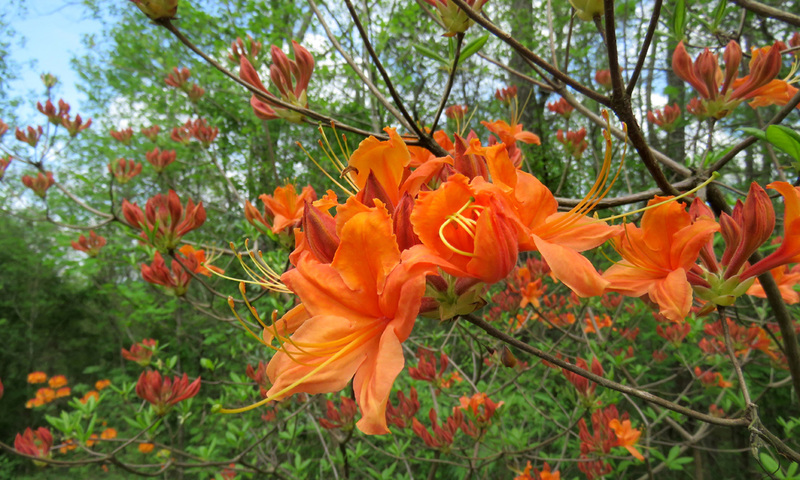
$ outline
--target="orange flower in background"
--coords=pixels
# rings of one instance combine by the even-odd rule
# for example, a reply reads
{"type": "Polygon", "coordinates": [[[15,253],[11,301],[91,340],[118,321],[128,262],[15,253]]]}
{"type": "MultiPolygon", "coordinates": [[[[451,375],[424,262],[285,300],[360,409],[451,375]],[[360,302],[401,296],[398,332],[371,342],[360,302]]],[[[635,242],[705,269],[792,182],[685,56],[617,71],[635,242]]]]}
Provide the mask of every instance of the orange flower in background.
{"type": "Polygon", "coordinates": [[[108,440],[113,439],[117,437],[117,431],[113,428],[107,428],[101,433],[100,438],[104,440],[108,440]]]}
{"type": "Polygon", "coordinates": [[[289,183],[284,186],[276,188],[273,195],[262,194],[259,197],[264,204],[265,210],[263,215],[250,202],[246,202],[245,211],[245,216],[248,221],[263,233],[262,225],[268,228],[272,233],[277,234],[285,231],[289,231],[300,224],[303,213],[304,203],[316,200],[317,196],[312,186],[305,186],[298,196],[295,185],[289,183]]]}
{"type": "Polygon", "coordinates": [[[129,350],[123,348],[121,351],[123,358],[138,363],[140,366],[145,367],[149,365],[152,357],[156,351],[158,346],[158,341],[153,339],[144,339],[140,342],[134,343],[129,350]]]}
{"type": "MultiPolygon", "coordinates": [[[[796,265],[790,269],[786,265],[782,265],[772,269],[770,271],[778,286],[781,296],[786,303],[791,305],[800,302],[800,293],[793,288],[800,283],[800,265],[796,265]]],[[[766,294],[757,278],[755,282],[746,292],[746,294],[756,296],[762,298],[766,298],[766,294]]]]}
{"type": "Polygon", "coordinates": [[[529,460],[526,466],[519,476],[514,477],[514,480],[560,480],[560,472],[556,471],[552,472],[549,464],[546,461],[541,472],[533,468],[529,460]]]}
{"type": "Polygon", "coordinates": [[[57,389],[57,390],[55,394],[55,398],[62,398],[71,395],[71,389],[68,387],[64,387],[57,389]]]}
{"type": "Polygon", "coordinates": [[[68,384],[67,378],[63,375],[55,375],[48,380],[48,383],[51,388],[56,389],[64,386],[68,384]]]}
{"type": "Polygon", "coordinates": [[[613,430],[617,437],[617,445],[626,448],[630,454],[640,461],[644,461],[644,457],[635,447],[641,435],[640,431],[631,427],[631,421],[626,419],[621,422],[615,418],[609,421],[609,427],[613,430]]]}
{"type": "Polygon", "coordinates": [[[162,380],[161,374],[157,371],[145,370],[139,377],[135,390],[137,395],[148,402],[152,405],[157,415],[162,416],[166,414],[175,404],[195,396],[199,391],[201,384],[200,376],[190,383],[186,373],[181,377],[175,376],[173,380],[165,376],[162,380]]]}
{"type": "Polygon", "coordinates": [[[47,375],[45,372],[37,371],[28,374],[27,379],[27,383],[31,384],[35,384],[44,383],[47,381],[47,375]]]}
{"type": "Polygon", "coordinates": [[[81,403],[85,404],[90,400],[88,399],[94,398],[96,402],[97,401],[99,400],[99,394],[98,392],[94,390],[89,390],[80,400],[81,403]]]}
{"type": "Polygon", "coordinates": [[[509,148],[515,146],[517,141],[529,144],[541,145],[541,140],[536,134],[523,130],[523,125],[517,123],[510,125],[506,122],[502,120],[498,120],[494,122],[481,121],[481,124],[498,136],[501,142],[505,144],[509,148]]]}
{"type": "Polygon", "coordinates": [[[89,256],[93,257],[98,255],[101,248],[107,243],[105,238],[96,234],[92,229],[88,238],[82,234],[79,237],[78,241],[73,241],[71,245],[73,249],[87,253],[89,256]]]}
{"type": "Polygon", "coordinates": [[[281,279],[302,301],[302,310],[299,315],[296,307],[286,315],[297,317],[290,320],[285,317],[264,330],[267,342],[277,337],[281,345],[267,367],[267,373],[273,385],[267,393],[268,397],[253,406],[223,412],[235,413],[301,392],[313,394],[342,390],[353,377],[353,388],[362,416],[355,426],[368,435],[388,433],[385,410],[393,382],[405,364],[401,344],[409,336],[414,324],[425,288],[425,275],[434,271],[417,246],[401,254],[392,231],[392,221],[384,207],[380,206],[350,217],[341,230],[341,243],[332,262],[327,265],[304,257],[300,259],[296,268],[285,273],[281,279]]]}
{"type": "Polygon", "coordinates": [[[95,384],[95,388],[98,392],[106,388],[111,385],[111,381],[107,379],[102,379],[104,380],[98,380],[95,384]]]}
{"type": "Polygon", "coordinates": [[[683,204],[673,201],[658,205],[669,198],[656,197],[647,204],[652,207],[644,213],[640,228],[629,224],[625,225],[625,233],[614,240],[615,247],[624,259],[605,271],[603,277],[610,282],[608,289],[628,296],[639,297],[647,294],[660,308],[660,313],[674,322],[682,322],[689,313],[692,303],[692,288],[686,275],[694,265],[701,249],[719,228],[719,224],[707,217],[700,217],[693,223],[683,204]]]}
{"type": "Polygon", "coordinates": [[[219,274],[223,274],[224,270],[215,266],[207,264],[205,251],[201,249],[197,251],[193,246],[186,244],[178,250],[186,257],[194,256],[198,267],[193,271],[195,273],[204,275],[208,277],[212,276],[211,270],[219,274]]]}
{"type": "Polygon", "coordinates": [[[138,449],[140,453],[145,454],[152,452],[155,446],[153,443],[145,442],[146,443],[141,443],[138,445],[138,449]]]}

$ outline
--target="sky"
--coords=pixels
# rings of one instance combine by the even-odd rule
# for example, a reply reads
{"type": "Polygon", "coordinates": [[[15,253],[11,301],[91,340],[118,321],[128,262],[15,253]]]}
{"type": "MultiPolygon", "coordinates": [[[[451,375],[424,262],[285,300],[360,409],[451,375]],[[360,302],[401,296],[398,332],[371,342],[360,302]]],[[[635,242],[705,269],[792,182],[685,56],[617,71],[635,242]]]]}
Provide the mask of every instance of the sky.
{"type": "Polygon", "coordinates": [[[99,21],[89,18],[84,8],[78,2],[67,2],[63,0],[25,0],[27,12],[16,17],[7,18],[11,26],[17,33],[17,37],[24,37],[25,43],[23,47],[17,40],[12,44],[10,56],[20,68],[19,79],[10,83],[10,94],[20,96],[25,99],[25,105],[19,110],[20,118],[31,122],[41,120],[35,117],[40,115],[36,109],[36,102],[44,99],[44,87],[39,76],[46,71],[58,77],[60,85],[55,91],[55,101],[62,98],[71,105],[70,113],[81,113],[81,102],[86,100],[76,87],[79,78],[70,65],[70,59],[87,51],[80,41],[83,35],[89,33],[100,33],[102,26],[99,21]],[[36,62],[32,67],[31,61],[36,62]]]}

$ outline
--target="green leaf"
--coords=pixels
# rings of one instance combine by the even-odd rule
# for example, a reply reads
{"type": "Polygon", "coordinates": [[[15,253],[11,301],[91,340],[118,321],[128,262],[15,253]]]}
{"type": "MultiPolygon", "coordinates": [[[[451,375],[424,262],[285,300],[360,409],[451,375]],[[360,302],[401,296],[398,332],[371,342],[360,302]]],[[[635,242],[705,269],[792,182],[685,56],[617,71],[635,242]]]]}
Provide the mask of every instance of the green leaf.
{"type": "Polygon", "coordinates": [[[759,457],[763,467],[768,473],[773,474],[780,470],[780,466],[776,460],[767,452],[760,452],[759,457]]]}
{"type": "Polygon", "coordinates": [[[767,141],[766,132],[762,130],[757,128],[748,127],[739,128],[741,131],[757,138],[761,140],[767,141]]]}
{"type": "Polygon", "coordinates": [[[462,48],[461,52],[459,56],[459,63],[463,62],[468,58],[478,52],[489,39],[489,34],[480,37],[474,40],[462,48]]]}
{"type": "Polygon", "coordinates": [[[200,361],[201,366],[206,369],[214,371],[214,362],[211,360],[207,358],[201,358],[200,361]]]}
{"type": "Polygon", "coordinates": [[[720,24],[723,19],[726,12],[727,0],[720,0],[717,6],[714,10],[712,14],[713,18],[712,30],[716,30],[720,24]]]}
{"type": "Polygon", "coordinates": [[[430,49],[426,47],[416,44],[412,46],[420,54],[443,64],[451,63],[449,61],[437,53],[430,49]]]}
{"type": "Polygon", "coordinates": [[[675,9],[672,21],[672,32],[674,37],[679,41],[683,39],[684,35],[687,17],[687,12],[685,0],[678,0],[675,5],[675,9]]]}
{"type": "Polygon", "coordinates": [[[793,157],[796,161],[800,161],[800,134],[789,128],[781,125],[770,125],[766,130],[766,138],[772,145],[793,157]]]}

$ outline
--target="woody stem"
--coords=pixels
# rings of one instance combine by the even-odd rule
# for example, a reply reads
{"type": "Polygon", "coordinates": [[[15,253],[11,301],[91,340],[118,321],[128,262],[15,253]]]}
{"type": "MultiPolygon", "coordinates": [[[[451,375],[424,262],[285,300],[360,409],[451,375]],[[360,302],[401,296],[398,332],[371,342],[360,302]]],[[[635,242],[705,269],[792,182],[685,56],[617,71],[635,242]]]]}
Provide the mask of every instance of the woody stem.
{"type": "Polygon", "coordinates": [[[718,307],[718,316],[722,326],[726,348],[737,376],[745,403],[747,409],[752,403],[748,388],[744,378],[742,369],[734,350],[730,333],[730,329],[724,314],[724,307],[718,307]]]}

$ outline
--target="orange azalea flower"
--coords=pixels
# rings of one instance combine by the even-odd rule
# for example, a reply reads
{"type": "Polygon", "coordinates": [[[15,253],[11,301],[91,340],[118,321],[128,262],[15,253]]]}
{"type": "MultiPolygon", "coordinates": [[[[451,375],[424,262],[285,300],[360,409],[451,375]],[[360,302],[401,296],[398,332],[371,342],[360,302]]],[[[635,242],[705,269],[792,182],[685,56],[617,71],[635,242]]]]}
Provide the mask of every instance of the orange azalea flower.
{"type": "Polygon", "coordinates": [[[473,141],[469,152],[483,155],[486,159],[493,183],[499,186],[504,196],[511,204],[516,215],[512,215],[519,240],[519,251],[539,251],[551,269],[554,276],[564,283],[581,297],[600,296],[608,284],[587,259],[578,253],[598,246],[621,232],[620,227],[613,227],[584,215],[602,195],[602,191],[610,166],[610,147],[608,148],[603,170],[597,182],[581,203],[569,212],[557,212],[558,204],[552,193],[535,176],[515,169],[503,144],[485,148],[480,146],[479,142],[473,141]]]}
{"type": "Polygon", "coordinates": [[[265,215],[261,214],[250,202],[246,202],[245,211],[246,219],[253,225],[259,228],[257,222],[267,227],[275,234],[288,230],[298,225],[302,217],[303,207],[306,201],[316,201],[316,193],[310,185],[303,188],[299,196],[294,185],[289,183],[285,186],[276,188],[273,195],[263,194],[259,196],[265,206],[265,215]],[[271,225],[268,221],[271,217],[271,225]]]}
{"type": "Polygon", "coordinates": [[[784,235],[780,246],[772,253],[760,261],[746,269],[740,276],[744,279],[755,276],[782,265],[790,263],[800,263],[800,188],[795,187],[788,183],[777,181],[766,186],[777,191],[784,197],[784,235]]]}
{"type": "Polygon", "coordinates": [[[540,138],[534,133],[523,130],[523,125],[518,123],[514,124],[513,126],[502,120],[498,120],[491,123],[482,120],[481,124],[494,133],[499,137],[501,142],[505,144],[509,148],[515,146],[517,141],[529,144],[541,145],[540,138]]]}
{"type": "Polygon", "coordinates": [[[280,345],[266,370],[272,385],[265,399],[252,406],[223,412],[235,413],[301,392],[313,394],[338,391],[344,388],[352,377],[355,397],[363,416],[355,425],[366,434],[388,434],[385,409],[393,381],[405,365],[401,344],[409,336],[414,324],[425,288],[425,276],[435,270],[418,247],[400,252],[392,230],[392,221],[383,205],[378,202],[379,206],[352,216],[342,228],[340,234],[341,242],[331,263],[327,265],[301,256],[296,268],[283,274],[281,280],[302,300],[302,305],[290,311],[280,320],[264,329],[265,344],[277,339],[280,345]]]}
{"type": "Polygon", "coordinates": [[[117,431],[113,428],[107,428],[101,433],[100,437],[101,439],[108,440],[113,439],[117,437],[117,431]]]}
{"type": "Polygon", "coordinates": [[[692,288],[687,278],[690,269],[694,266],[700,250],[719,228],[719,224],[707,217],[700,217],[693,223],[684,205],[673,201],[657,205],[669,198],[656,197],[647,204],[651,207],[644,213],[640,227],[625,225],[625,233],[614,240],[615,247],[624,259],[608,269],[602,276],[610,282],[609,289],[631,297],[638,297],[648,294],[651,300],[659,305],[661,314],[675,322],[682,322],[689,312],[692,304],[692,288]]]}
{"type": "Polygon", "coordinates": [[[357,198],[370,208],[373,204],[362,198],[366,195],[373,198],[378,198],[387,205],[391,211],[398,204],[401,195],[400,188],[407,166],[411,159],[409,151],[405,143],[395,130],[388,127],[384,129],[389,136],[389,140],[381,141],[372,136],[362,141],[351,156],[348,162],[348,169],[352,180],[359,191],[357,198]],[[370,191],[373,187],[383,191],[379,194],[370,191]]]}
{"type": "Polygon", "coordinates": [[[94,397],[95,401],[99,400],[99,396],[98,392],[94,390],[89,390],[80,400],[81,403],[86,404],[89,400],[89,399],[94,397]]]}
{"type": "Polygon", "coordinates": [[[55,398],[60,398],[68,396],[72,393],[70,387],[62,387],[57,390],[55,394],[55,398]]]}
{"type": "MultiPolygon", "coordinates": [[[[782,106],[787,104],[792,97],[798,92],[798,89],[786,81],[779,79],[773,79],[770,83],[756,90],[751,94],[753,99],[749,104],[753,108],[762,107],[772,105],[778,105],[782,106]]],[[[800,108],[799,104],[797,108],[800,108]]]]}
{"type": "Polygon", "coordinates": [[[441,265],[442,269],[452,275],[473,277],[490,284],[504,279],[515,266],[518,254],[517,237],[511,216],[515,216],[512,207],[503,199],[502,192],[494,185],[488,183],[480,176],[471,181],[461,174],[454,174],[448,181],[435,191],[421,192],[410,217],[414,230],[423,244],[444,261],[441,265]]]}
{"type": "Polygon", "coordinates": [[[49,386],[54,389],[57,389],[66,385],[67,385],[68,381],[64,375],[58,375],[51,377],[48,381],[49,386]]]}
{"type": "MultiPolygon", "coordinates": [[[[794,288],[800,281],[800,265],[796,265],[790,270],[785,264],[770,270],[777,284],[783,300],[788,304],[795,304],[800,302],[800,294],[794,288]]],[[[756,279],[755,283],[746,291],[747,294],[763,298],[767,297],[759,281],[756,279]]]]}
{"type": "Polygon", "coordinates": [[[44,383],[47,381],[47,374],[43,372],[38,371],[28,374],[27,379],[27,383],[31,384],[35,384],[44,383]]]}
{"type": "Polygon", "coordinates": [[[617,437],[618,444],[616,445],[626,448],[630,454],[640,461],[644,461],[644,458],[640,452],[634,447],[641,435],[640,431],[631,427],[631,420],[624,420],[620,423],[619,419],[614,418],[609,423],[609,427],[614,430],[617,437]]]}
{"type": "Polygon", "coordinates": [[[104,380],[98,380],[95,384],[95,390],[100,391],[106,388],[111,385],[111,384],[110,380],[106,379],[102,379],[104,380]]]}
{"type": "Polygon", "coordinates": [[[197,250],[192,246],[187,244],[181,247],[179,250],[183,255],[187,257],[194,256],[197,261],[198,266],[193,273],[201,274],[209,277],[212,275],[211,270],[219,274],[223,274],[224,270],[218,267],[205,263],[207,262],[205,252],[203,249],[197,250]]]}
{"type": "Polygon", "coordinates": [[[140,453],[147,454],[153,451],[155,445],[152,443],[147,442],[145,443],[141,443],[138,445],[138,449],[140,453]]]}

